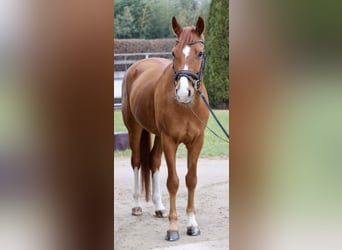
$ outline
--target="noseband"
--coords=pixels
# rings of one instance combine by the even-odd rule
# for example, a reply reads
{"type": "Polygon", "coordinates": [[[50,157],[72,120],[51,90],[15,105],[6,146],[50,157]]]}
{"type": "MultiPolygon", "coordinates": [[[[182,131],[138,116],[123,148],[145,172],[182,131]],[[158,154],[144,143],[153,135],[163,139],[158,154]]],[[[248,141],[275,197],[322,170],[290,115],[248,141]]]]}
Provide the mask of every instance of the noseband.
{"type": "MultiPolygon", "coordinates": [[[[191,82],[193,87],[197,90],[200,88],[200,84],[205,66],[206,57],[205,52],[203,52],[200,70],[198,73],[188,70],[182,70],[176,71],[174,70],[174,66],[173,64],[174,76],[174,80],[175,82],[179,80],[181,77],[185,77],[191,82]]],[[[203,39],[199,39],[186,44],[190,46],[197,43],[201,43],[204,44],[204,40],[203,39]]],[[[178,38],[175,42],[179,42],[178,38]]]]}

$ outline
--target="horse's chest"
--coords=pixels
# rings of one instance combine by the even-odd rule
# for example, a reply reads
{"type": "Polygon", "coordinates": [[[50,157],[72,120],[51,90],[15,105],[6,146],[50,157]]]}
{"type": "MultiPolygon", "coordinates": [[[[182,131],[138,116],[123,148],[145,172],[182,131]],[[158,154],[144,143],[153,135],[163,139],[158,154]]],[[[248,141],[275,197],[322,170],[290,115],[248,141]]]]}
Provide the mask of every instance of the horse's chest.
{"type": "Polygon", "coordinates": [[[164,117],[158,120],[158,126],[161,133],[166,134],[170,136],[180,142],[184,142],[191,141],[196,137],[202,134],[203,132],[203,128],[199,124],[199,123],[192,119],[188,115],[180,116],[175,115],[173,116],[164,117]]]}
{"type": "Polygon", "coordinates": [[[198,136],[203,133],[203,130],[201,126],[199,126],[197,122],[191,121],[193,122],[187,122],[185,126],[185,128],[183,132],[183,136],[188,138],[191,139],[198,136]]]}

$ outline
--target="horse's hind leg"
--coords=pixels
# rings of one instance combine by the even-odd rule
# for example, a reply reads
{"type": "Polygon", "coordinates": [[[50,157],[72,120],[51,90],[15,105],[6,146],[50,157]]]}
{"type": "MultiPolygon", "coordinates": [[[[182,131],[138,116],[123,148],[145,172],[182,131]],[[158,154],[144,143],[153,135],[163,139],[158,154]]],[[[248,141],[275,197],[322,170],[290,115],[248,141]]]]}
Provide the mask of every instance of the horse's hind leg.
{"type": "Polygon", "coordinates": [[[134,167],[134,185],[133,202],[132,215],[137,216],[143,215],[142,214],[142,209],[141,205],[139,201],[139,169],[138,167],[134,167]]]}
{"type": "Polygon", "coordinates": [[[142,214],[142,207],[139,200],[140,193],[139,190],[139,181],[140,159],[140,141],[142,128],[139,132],[139,129],[135,129],[134,132],[132,131],[129,132],[129,142],[131,150],[131,165],[133,169],[134,173],[134,185],[133,198],[133,202],[132,215],[137,216],[143,215],[142,214]]]}
{"type": "Polygon", "coordinates": [[[167,212],[162,202],[162,196],[160,186],[159,170],[161,163],[162,152],[161,141],[159,136],[155,136],[154,144],[151,152],[152,160],[152,167],[151,165],[152,173],[152,200],[155,206],[155,216],[160,218],[164,218],[167,217],[167,212]]]}

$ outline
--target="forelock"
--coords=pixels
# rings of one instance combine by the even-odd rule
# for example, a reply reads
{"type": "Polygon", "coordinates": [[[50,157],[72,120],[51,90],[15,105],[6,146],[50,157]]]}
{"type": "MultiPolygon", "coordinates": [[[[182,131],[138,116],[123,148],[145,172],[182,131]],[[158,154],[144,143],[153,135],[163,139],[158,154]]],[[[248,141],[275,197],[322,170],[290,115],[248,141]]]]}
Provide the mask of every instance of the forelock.
{"type": "Polygon", "coordinates": [[[186,45],[189,44],[192,40],[192,33],[193,35],[195,31],[196,33],[196,31],[195,27],[185,27],[182,32],[180,38],[181,36],[181,40],[179,40],[180,44],[180,45],[182,48],[186,45]]]}

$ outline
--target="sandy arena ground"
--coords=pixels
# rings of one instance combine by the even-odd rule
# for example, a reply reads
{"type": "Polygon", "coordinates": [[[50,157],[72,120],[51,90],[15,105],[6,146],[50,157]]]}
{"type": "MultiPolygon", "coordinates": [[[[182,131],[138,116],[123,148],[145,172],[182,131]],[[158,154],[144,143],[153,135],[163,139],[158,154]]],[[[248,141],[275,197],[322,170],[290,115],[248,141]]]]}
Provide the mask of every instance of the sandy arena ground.
{"type": "MultiPolygon", "coordinates": [[[[180,182],[180,186],[177,195],[177,202],[178,224],[180,235],[180,240],[173,242],[169,242],[164,240],[168,224],[168,218],[159,219],[154,217],[154,207],[152,202],[146,202],[142,196],[141,201],[143,212],[143,216],[137,217],[131,215],[133,187],[133,172],[130,166],[130,159],[127,157],[118,157],[114,161],[114,250],[145,250],[149,249],[158,250],[180,250],[184,249],[189,250],[202,249],[200,250],[215,249],[228,249],[228,209],[229,205],[228,194],[228,175],[229,163],[228,159],[209,159],[201,158],[198,163],[198,182],[196,190],[195,202],[197,210],[196,218],[201,230],[201,235],[197,237],[186,236],[186,216],[187,192],[185,182],[186,168],[186,158],[177,159],[177,169],[180,182]]],[[[167,210],[169,207],[168,193],[166,187],[167,169],[165,161],[163,161],[160,171],[161,181],[162,199],[167,210]]]]}

